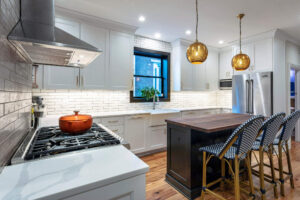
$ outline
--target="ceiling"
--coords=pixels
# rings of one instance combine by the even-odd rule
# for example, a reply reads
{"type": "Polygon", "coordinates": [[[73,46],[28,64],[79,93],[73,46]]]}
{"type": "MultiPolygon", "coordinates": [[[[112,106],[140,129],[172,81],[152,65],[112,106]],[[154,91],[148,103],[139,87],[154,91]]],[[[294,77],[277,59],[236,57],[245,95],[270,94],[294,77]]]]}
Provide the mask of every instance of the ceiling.
{"type": "MultiPolygon", "coordinates": [[[[300,41],[300,0],[199,0],[199,40],[210,46],[220,47],[228,45],[228,42],[237,40],[239,35],[238,22],[236,15],[241,12],[247,14],[243,20],[243,37],[245,37],[264,32],[277,28],[280,28],[295,39],[300,41]],[[218,40],[223,40],[225,44],[219,44],[218,40]]],[[[152,38],[156,32],[161,33],[161,40],[172,42],[178,38],[182,38],[194,41],[195,35],[194,31],[195,27],[195,0],[72,0],[71,5],[69,0],[56,0],[56,6],[63,7],[72,10],[95,16],[139,27],[136,34],[152,38]],[[142,23],[138,20],[140,15],[145,16],[146,21],[142,23]],[[189,29],[193,33],[189,36],[185,35],[185,31],[189,29]]]]}

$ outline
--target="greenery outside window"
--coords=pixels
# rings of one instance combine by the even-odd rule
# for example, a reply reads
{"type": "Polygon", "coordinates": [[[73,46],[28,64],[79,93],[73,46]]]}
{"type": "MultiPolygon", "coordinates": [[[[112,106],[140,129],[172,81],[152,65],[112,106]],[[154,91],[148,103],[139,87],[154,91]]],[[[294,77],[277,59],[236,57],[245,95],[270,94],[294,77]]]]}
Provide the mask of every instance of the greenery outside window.
{"type": "Polygon", "coordinates": [[[147,102],[142,96],[141,90],[145,88],[153,88],[159,91],[159,101],[170,101],[170,53],[151,50],[140,48],[134,47],[134,64],[133,87],[133,91],[130,91],[130,102],[147,102]]]}

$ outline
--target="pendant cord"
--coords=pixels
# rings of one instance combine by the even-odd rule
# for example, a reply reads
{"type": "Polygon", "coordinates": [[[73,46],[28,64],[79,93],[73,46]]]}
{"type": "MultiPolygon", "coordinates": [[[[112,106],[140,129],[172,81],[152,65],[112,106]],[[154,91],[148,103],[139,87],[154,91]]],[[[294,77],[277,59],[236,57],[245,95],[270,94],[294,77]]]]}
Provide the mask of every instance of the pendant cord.
{"type": "Polygon", "coordinates": [[[241,46],[241,37],[242,33],[241,26],[241,19],[242,21],[241,17],[239,22],[240,32],[240,42],[239,40],[240,44],[240,55],[242,53],[241,46]]]}
{"type": "Polygon", "coordinates": [[[198,0],[196,0],[196,40],[198,43],[198,0]]]}

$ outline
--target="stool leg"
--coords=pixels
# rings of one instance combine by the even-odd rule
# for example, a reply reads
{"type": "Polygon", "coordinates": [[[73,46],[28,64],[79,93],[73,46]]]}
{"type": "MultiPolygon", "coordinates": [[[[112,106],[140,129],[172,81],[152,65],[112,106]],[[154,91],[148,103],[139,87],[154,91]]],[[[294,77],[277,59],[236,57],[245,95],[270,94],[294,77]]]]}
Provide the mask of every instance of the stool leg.
{"type": "Polygon", "coordinates": [[[290,177],[290,184],[293,189],[294,187],[294,182],[292,170],[291,161],[289,147],[287,141],[286,144],[286,155],[288,164],[288,168],[290,177]]]}
{"type": "Polygon", "coordinates": [[[249,183],[251,194],[249,195],[254,195],[255,192],[254,189],[252,175],[252,170],[250,162],[250,157],[251,153],[248,153],[248,155],[246,159],[246,163],[248,174],[249,183]]]}
{"type": "Polygon", "coordinates": [[[283,169],[282,153],[282,146],[281,142],[279,142],[278,147],[279,161],[278,159],[279,165],[279,170],[280,184],[281,182],[280,187],[280,191],[282,196],[285,196],[284,188],[284,184],[283,169]]]}
{"type": "Polygon", "coordinates": [[[206,185],[206,153],[207,152],[203,151],[203,159],[202,157],[203,161],[203,164],[202,169],[203,167],[202,180],[202,190],[200,199],[203,200],[204,200],[206,185]]]}
{"type": "Polygon", "coordinates": [[[222,190],[224,190],[224,186],[225,172],[225,161],[223,158],[221,161],[221,174],[222,180],[220,186],[222,190]]]}
{"type": "Polygon", "coordinates": [[[273,146],[271,145],[269,146],[269,150],[268,154],[269,152],[270,165],[271,169],[272,181],[274,185],[273,191],[274,189],[274,194],[275,198],[278,198],[277,183],[276,185],[275,178],[275,173],[273,159],[273,146]]]}
{"type": "Polygon", "coordinates": [[[234,174],[234,180],[235,196],[235,200],[240,200],[240,191],[239,176],[239,160],[237,155],[236,154],[234,161],[234,165],[235,169],[234,174]]]}
{"type": "Polygon", "coordinates": [[[264,157],[264,152],[262,147],[260,147],[259,150],[259,168],[260,182],[261,198],[263,200],[265,200],[266,199],[265,194],[264,176],[264,160],[263,155],[264,157]]]}

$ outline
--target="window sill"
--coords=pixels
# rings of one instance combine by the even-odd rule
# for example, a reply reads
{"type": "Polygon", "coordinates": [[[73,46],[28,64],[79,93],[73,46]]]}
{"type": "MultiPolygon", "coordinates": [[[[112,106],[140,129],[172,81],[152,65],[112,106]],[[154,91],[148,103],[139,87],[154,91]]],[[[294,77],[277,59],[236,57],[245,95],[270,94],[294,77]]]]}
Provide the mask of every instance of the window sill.
{"type": "MultiPolygon", "coordinates": [[[[146,101],[144,98],[137,98],[133,97],[133,91],[130,91],[130,103],[153,103],[153,100],[146,101]]],[[[159,98],[159,102],[170,102],[170,98],[159,98]]]]}

